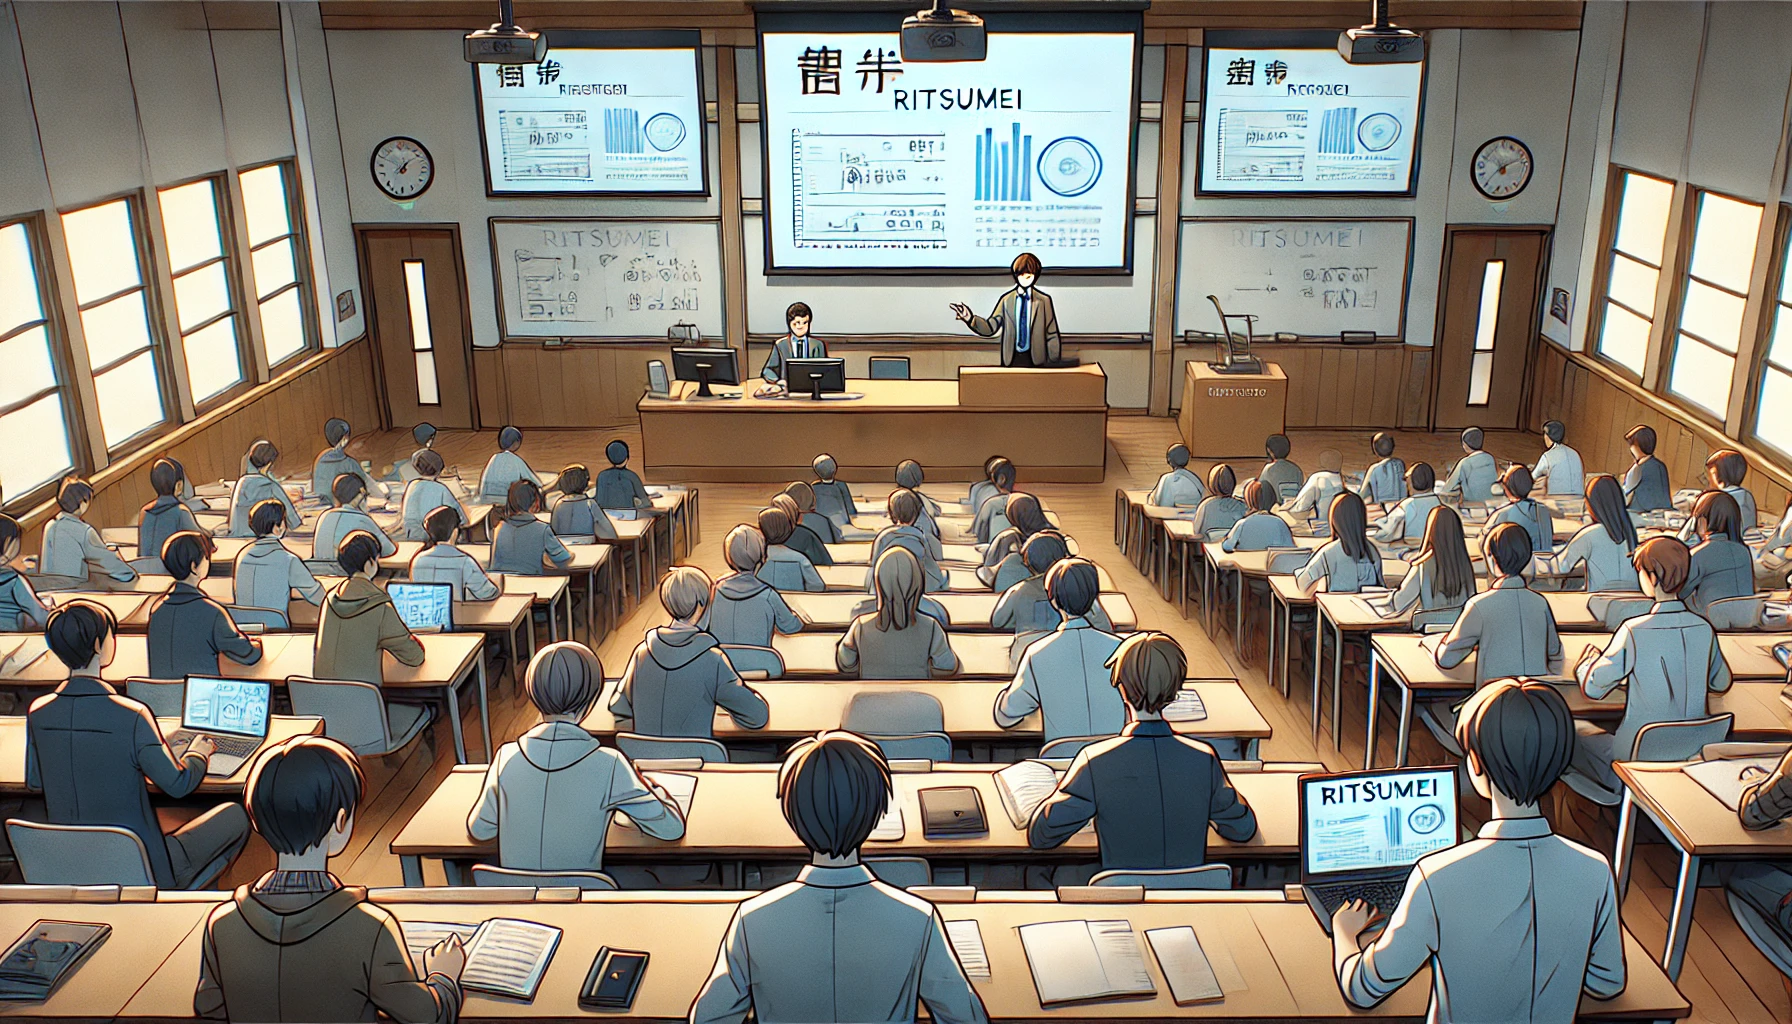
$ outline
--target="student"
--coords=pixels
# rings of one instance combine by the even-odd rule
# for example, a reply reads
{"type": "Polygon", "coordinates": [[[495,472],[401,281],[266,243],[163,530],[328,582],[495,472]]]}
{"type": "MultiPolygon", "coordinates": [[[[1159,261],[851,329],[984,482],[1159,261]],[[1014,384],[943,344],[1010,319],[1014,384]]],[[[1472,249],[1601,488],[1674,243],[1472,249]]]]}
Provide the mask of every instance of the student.
{"type": "Polygon", "coordinates": [[[1324,449],[1319,456],[1319,469],[1306,480],[1288,509],[1289,514],[1297,518],[1316,519],[1328,512],[1332,504],[1332,499],[1345,490],[1342,475],[1342,455],[1336,449],[1324,449]]]}
{"type": "Polygon", "coordinates": [[[499,749],[485,773],[481,794],[467,817],[467,833],[477,841],[497,840],[501,867],[535,871],[601,872],[606,835],[615,812],[620,811],[643,833],[661,841],[682,838],[686,825],[675,800],[640,775],[620,751],[605,747],[580,723],[601,695],[605,679],[597,656],[581,643],[560,641],[541,649],[529,662],[523,687],[540,716],[539,723],[499,749]]]}
{"type": "Polygon", "coordinates": [[[995,525],[996,521],[1005,518],[1002,514],[1005,510],[1007,497],[1014,492],[1017,480],[1017,469],[1011,461],[1003,460],[991,470],[992,493],[978,506],[973,522],[973,533],[978,543],[987,543],[1009,525],[1006,521],[999,527],[995,525]]]}
{"type": "Polygon", "coordinates": [[[1043,714],[1043,744],[1067,737],[1117,735],[1126,723],[1125,704],[1110,680],[1106,664],[1121,642],[1109,623],[1097,624],[1090,615],[1100,611],[1098,571],[1088,560],[1067,558],[1056,563],[1045,576],[1040,589],[1049,602],[1047,611],[1056,623],[1042,627],[1054,631],[1027,646],[1014,679],[998,694],[993,710],[994,721],[1003,729],[1013,729],[1036,711],[1043,714]]]}
{"type": "Polygon", "coordinates": [[[1284,434],[1273,434],[1265,440],[1265,450],[1269,460],[1260,471],[1257,478],[1271,488],[1278,504],[1285,497],[1292,497],[1297,494],[1307,477],[1299,466],[1290,460],[1291,441],[1284,434]]]}
{"type": "Polygon", "coordinates": [[[1189,470],[1190,453],[1186,444],[1178,443],[1168,447],[1165,458],[1169,471],[1162,474],[1146,499],[1146,504],[1161,507],[1196,507],[1205,499],[1204,489],[1199,477],[1189,470]]]}
{"type": "Polygon", "coordinates": [[[233,487],[227,536],[243,538],[253,536],[248,521],[249,512],[263,500],[279,500],[285,510],[288,529],[298,529],[303,523],[303,519],[286,490],[273,475],[273,467],[279,456],[279,451],[272,443],[265,440],[256,440],[245,457],[244,472],[233,487]]]}
{"type": "Polygon", "coordinates": [[[778,384],[785,381],[785,363],[791,359],[828,358],[825,342],[809,335],[814,313],[807,304],[799,301],[788,305],[786,312],[787,335],[774,341],[759,376],[768,384],[778,384]]]}
{"type": "Polygon", "coordinates": [[[1321,587],[1329,593],[1356,593],[1366,586],[1385,587],[1380,553],[1367,538],[1366,528],[1367,512],[1361,497],[1352,492],[1345,491],[1336,495],[1330,505],[1328,519],[1332,539],[1316,551],[1302,568],[1295,573],[1295,580],[1304,589],[1311,590],[1321,587]]]}
{"type": "Polygon", "coordinates": [[[1616,479],[1608,474],[1597,474],[1587,479],[1585,491],[1586,507],[1593,522],[1579,530],[1563,547],[1559,561],[1560,571],[1565,574],[1584,563],[1588,592],[1620,591],[1631,592],[1638,590],[1638,580],[1631,557],[1638,544],[1636,531],[1626,506],[1624,493],[1616,479]]]}
{"type": "Polygon", "coordinates": [[[412,435],[417,448],[412,455],[397,467],[399,479],[406,483],[417,478],[416,466],[416,457],[425,451],[432,449],[438,433],[437,428],[424,421],[413,428],[412,435]]]}
{"type": "Polygon", "coordinates": [[[1258,825],[1251,807],[1233,788],[1213,747],[1195,738],[1176,734],[1162,718],[1162,710],[1173,701],[1187,677],[1186,655],[1172,637],[1158,632],[1139,632],[1127,637],[1107,660],[1112,686],[1121,693],[1128,707],[1128,721],[1119,736],[1088,745],[1078,753],[1053,794],[1036,809],[1027,827],[1032,849],[1055,849],[1094,819],[1103,870],[1151,870],[1199,867],[1205,863],[1209,824],[1224,838],[1239,843],[1254,836],[1258,825]]]}
{"type": "Polygon", "coordinates": [[[811,485],[814,492],[816,510],[841,528],[850,527],[852,518],[858,513],[849,485],[836,479],[837,463],[833,457],[824,453],[813,459],[812,467],[817,480],[811,485]]]}
{"type": "Polygon", "coordinates": [[[352,436],[349,422],[340,418],[331,418],[325,423],[324,434],[328,446],[315,460],[312,480],[312,494],[319,497],[333,493],[335,483],[338,477],[347,474],[360,479],[364,493],[378,492],[383,498],[386,493],[384,484],[374,480],[360,462],[347,454],[346,448],[352,436]]]}
{"type": "Polygon", "coordinates": [[[900,461],[895,468],[893,479],[897,488],[913,490],[921,499],[923,504],[922,515],[916,524],[937,536],[940,530],[932,518],[940,512],[938,503],[921,491],[925,479],[923,466],[913,459],[900,461]]]}
{"type": "Polygon", "coordinates": [[[811,530],[824,544],[842,543],[844,538],[837,523],[816,511],[816,492],[810,484],[800,481],[793,481],[785,487],[783,493],[791,499],[800,514],[799,526],[811,530]]]}
{"type": "Polygon", "coordinates": [[[22,552],[22,531],[17,521],[8,515],[0,514],[0,632],[34,632],[40,630],[47,621],[50,609],[36,594],[28,577],[17,569],[14,564],[22,552]]]}
{"type": "Polygon", "coordinates": [[[502,428],[498,436],[498,451],[490,457],[481,475],[478,493],[482,501],[496,504],[506,500],[512,484],[518,481],[527,481],[541,489],[541,480],[518,453],[523,440],[523,433],[518,427],[507,425],[502,428]]]}
{"type": "Polygon", "coordinates": [[[1396,616],[1414,608],[1412,624],[1416,630],[1430,625],[1453,623],[1469,599],[1475,595],[1477,586],[1473,565],[1467,550],[1461,519],[1456,510],[1440,505],[1431,511],[1420,548],[1393,598],[1392,609],[1396,616]]]}
{"type": "Polygon", "coordinates": [[[440,506],[425,518],[425,528],[429,538],[422,549],[411,561],[408,572],[410,580],[426,583],[449,583],[454,587],[453,601],[488,601],[497,598],[502,591],[501,587],[472,556],[452,543],[460,525],[455,509],[440,506]]]}
{"type": "Polygon", "coordinates": [[[357,757],[338,740],[306,735],[284,741],[258,756],[245,789],[249,820],[277,857],[275,869],[236,891],[208,914],[203,931],[200,976],[193,1006],[198,1017],[246,1021],[370,1021],[388,1017],[399,1024],[454,1024],[463,998],[458,983],[466,957],[458,936],[451,936],[422,953],[422,979],[414,969],[399,920],[369,898],[365,887],[343,885],[329,870],[329,859],[347,850],[366,784],[357,757]]]}
{"type": "MultiPolygon", "coordinates": [[[[1749,904],[1775,926],[1781,941],[1792,942],[1792,869],[1792,865],[1782,861],[1720,861],[1719,878],[1729,891],[1749,904]]],[[[1773,770],[1745,783],[1739,799],[1738,817],[1744,830],[1759,831],[1773,828],[1792,815],[1792,751],[1788,751],[1773,770]]]]}
{"type": "Polygon", "coordinates": [[[497,526],[493,534],[489,566],[492,571],[538,576],[545,575],[544,563],[551,563],[555,569],[562,569],[572,561],[572,554],[555,534],[551,527],[536,516],[542,506],[542,493],[539,486],[525,479],[511,483],[504,518],[497,526]]]}
{"type": "Polygon", "coordinates": [[[364,479],[358,475],[344,474],[334,480],[330,491],[336,506],[324,511],[315,524],[312,558],[320,561],[333,559],[342,538],[355,531],[367,532],[380,542],[380,557],[389,557],[397,553],[397,545],[366,511],[367,490],[364,479]]]}
{"type": "Polygon", "coordinates": [[[959,666],[943,626],[936,618],[918,612],[923,590],[922,568],[911,551],[902,547],[892,547],[880,556],[873,567],[876,611],[856,617],[836,647],[836,664],[843,674],[867,680],[922,680],[955,674],[959,666]]]}
{"type": "Polygon", "coordinates": [[[178,758],[169,749],[149,708],[117,691],[100,677],[115,656],[117,622],[107,607],[77,599],[53,610],[44,629],[47,646],[70,674],[53,692],[35,699],[26,717],[26,786],[43,794],[47,822],[62,825],[106,825],[126,828],[141,838],[158,888],[190,889],[208,868],[235,858],[247,839],[248,820],[240,804],[221,804],[164,836],[147,788],[152,781],[167,798],[177,800],[190,796],[204,779],[214,744],[206,735],[195,738],[178,758]]]}
{"type": "Polygon", "coordinates": [[[1611,866],[1602,855],[1554,834],[1537,806],[1568,765],[1575,735],[1566,702],[1549,684],[1501,678],[1467,699],[1453,734],[1467,755],[1464,767],[1477,793],[1491,801],[1493,816],[1474,839],[1422,858],[1413,868],[1400,903],[1380,935],[1365,945],[1364,936],[1378,916],[1371,905],[1353,899],[1333,915],[1334,972],[1346,1001],[1365,1010],[1380,1003],[1427,965],[1433,970],[1429,1021],[1572,1021],[1578,1016],[1582,992],[1602,1000],[1618,995],[1625,983],[1623,935],[1611,866]]]}
{"type": "MultiPolygon", "coordinates": [[[[1737,503],[1739,511],[1739,524],[1744,533],[1756,529],[1759,523],[1755,499],[1751,491],[1740,485],[1747,474],[1748,464],[1745,456],[1731,449],[1722,449],[1708,456],[1705,465],[1711,489],[1729,494],[1737,503]]],[[[1678,535],[1683,542],[1692,543],[1696,538],[1696,521],[1690,517],[1678,535]]]]}
{"type": "Polygon", "coordinates": [[[1668,509],[1672,507],[1672,497],[1667,469],[1664,463],[1654,455],[1657,444],[1656,431],[1645,425],[1637,425],[1627,432],[1625,437],[1634,460],[1622,482],[1629,509],[1636,512],[1643,512],[1668,509]]]}
{"type": "Polygon", "coordinates": [[[812,856],[796,880],[741,902],[721,942],[712,972],[687,1013],[690,1024],[743,1024],[750,1015],[760,1022],[914,1021],[919,1003],[936,1024],[987,1024],[987,1015],[952,949],[939,913],[924,900],[881,882],[860,861],[860,849],[889,807],[892,796],[890,768],[878,746],[852,733],[829,731],[797,742],[779,769],[777,791],[784,818],[812,856]]]}
{"type": "Polygon", "coordinates": [[[184,471],[177,461],[167,458],[159,458],[151,465],[150,482],[158,498],[142,507],[138,533],[138,549],[140,564],[146,567],[145,571],[157,572],[160,567],[157,559],[167,539],[177,533],[201,530],[192,510],[182,502],[181,493],[185,482],[184,471]]]}
{"type": "MultiPolygon", "coordinates": [[[[82,518],[92,503],[93,489],[87,482],[72,476],[62,481],[57,494],[58,514],[44,526],[38,569],[43,574],[84,581],[90,579],[90,568],[105,574],[105,578],[118,583],[130,583],[138,579],[138,572],[102,541],[99,533],[82,518]]],[[[160,552],[142,553],[151,558],[160,552]]]]}
{"type": "Polygon", "coordinates": [[[592,487],[589,468],[582,464],[573,464],[560,471],[557,484],[563,495],[554,503],[550,524],[553,533],[558,536],[589,536],[603,540],[617,540],[618,535],[614,525],[601,503],[586,492],[592,487]]]}
{"type": "Polygon", "coordinates": [[[974,314],[968,306],[955,302],[948,305],[955,316],[978,336],[1000,338],[1001,364],[1008,367],[1048,366],[1060,362],[1061,337],[1051,296],[1035,287],[1043,268],[1041,261],[1031,252],[1023,252],[1014,259],[1010,269],[1016,286],[999,296],[988,318],[974,314]]]}
{"type": "Polygon", "coordinates": [[[1565,426],[1560,420],[1550,420],[1543,425],[1547,445],[1531,472],[1535,483],[1546,487],[1545,493],[1552,496],[1562,495],[1577,496],[1583,494],[1585,488],[1583,462],[1578,452],[1564,443],[1565,426]]]}
{"type": "Polygon", "coordinates": [[[1627,702],[1615,733],[1589,721],[1575,722],[1577,738],[1570,769],[1617,793],[1622,786],[1611,766],[1614,761],[1629,760],[1637,731],[1654,722],[1682,722],[1707,716],[1706,692],[1724,692],[1733,681],[1711,625],[1678,599],[1691,567],[1691,554],[1682,541],[1668,537],[1654,537],[1638,547],[1634,559],[1641,592],[1655,602],[1649,612],[1622,622],[1602,652],[1588,646],[1574,672],[1587,698],[1601,701],[1618,686],[1626,686],[1627,702]]]}
{"type": "Polygon", "coordinates": [[[1041,530],[1028,538],[1022,548],[1010,554],[997,566],[992,576],[991,588],[996,593],[1005,595],[1009,590],[1030,578],[1040,576],[1059,560],[1069,557],[1068,543],[1064,535],[1056,530],[1041,530]]]}
{"type": "Polygon", "coordinates": [[[761,509],[757,517],[757,527],[767,543],[765,558],[756,573],[759,579],[781,591],[823,592],[827,588],[809,559],[786,545],[794,531],[794,524],[786,512],[775,507],[761,509]]]}
{"type": "Polygon", "coordinates": [[[461,528],[468,526],[468,518],[464,507],[452,491],[437,478],[446,469],[442,456],[433,450],[423,450],[414,455],[411,464],[417,474],[406,486],[401,504],[405,540],[415,541],[427,539],[424,523],[425,518],[436,508],[447,507],[455,511],[461,528]]]}
{"type": "Polygon", "coordinates": [[[168,593],[156,599],[147,622],[147,667],[150,678],[167,680],[182,679],[194,675],[217,675],[223,657],[243,666],[258,663],[263,653],[260,642],[242,633],[223,606],[203,594],[198,585],[209,573],[214,545],[209,533],[181,532],[168,539],[161,558],[176,582],[168,593]]]}
{"type": "Polygon", "coordinates": [[[1207,480],[1207,495],[1193,511],[1180,513],[1179,518],[1191,520],[1197,538],[1204,540],[1219,532],[1227,531],[1249,512],[1243,501],[1233,495],[1236,485],[1236,475],[1230,464],[1220,463],[1210,468],[1207,480]]]}
{"type": "Polygon", "coordinates": [[[1532,499],[1533,481],[1530,471],[1521,464],[1513,464],[1499,478],[1501,488],[1509,500],[1490,515],[1484,530],[1490,530],[1503,523],[1513,523],[1524,529],[1530,538],[1534,552],[1545,553],[1554,551],[1554,526],[1552,513],[1548,507],[1532,499]]]}
{"type": "Polygon", "coordinates": [[[1457,496],[1460,501],[1474,503],[1489,503],[1493,497],[1493,490],[1497,480],[1497,468],[1494,458],[1483,450],[1484,432],[1478,427],[1469,427],[1461,432],[1460,441],[1464,456],[1455,465],[1446,481],[1437,489],[1440,494],[1457,496]]]}
{"type": "Polygon", "coordinates": [[[343,538],[336,560],[347,577],[325,600],[314,642],[313,674],[317,679],[356,680],[378,685],[383,682],[382,650],[389,653],[401,664],[412,667],[422,665],[426,651],[401,618],[384,589],[371,582],[378,569],[378,541],[368,533],[358,531],[343,538]]]}
{"type": "Polygon", "coordinates": [[[1691,552],[1691,565],[1682,595],[1687,606],[1700,615],[1706,615],[1714,602],[1727,598],[1748,596],[1755,593],[1752,554],[1741,539],[1740,513],[1734,499],[1724,491],[1706,491],[1695,501],[1691,514],[1701,541],[1691,552]]]}
{"type": "Polygon", "coordinates": [[[1440,506],[1442,501],[1435,491],[1435,471],[1428,463],[1421,461],[1413,464],[1406,473],[1410,496],[1400,501],[1383,519],[1374,534],[1375,539],[1383,542],[1416,541],[1422,536],[1432,510],[1440,506]]]}
{"type": "Polygon", "coordinates": [[[974,516],[981,508],[984,500],[998,492],[994,480],[995,470],[998,465],[1009,461],[1004,456],[993,455],[986,459],[983,467],[984,479],[974,482],[970,487],[965,505],[974,516]]]}
{"type": "Polygon", "coordinates": [[[713,738],[713,718],[718,707],[727,712],[737,727],[751,730],[764,728],[770,717],[765,699],[741,680],[713,635],[701,627],[711,595],[711,581],[701,569],[682,565],[669,570],[659,584],[659,598],[673,622],[647,630],[643,641],[632,653],[608,708],[617,719],[630,721],[630,730],[647,736],[713,738]]]}
{"type": "Polygon", "coordinates": [[[1244,504],[1255,511],[1237,521],[1227,532],[1221,544],[1221,549],[1226,552],[1264,550],[1272,548],[1292,548],[1295,544],[1287,521],[1270,511],[1277,501],[1274,487],[1260,479],[1247,482],[1244,491],[1244,504]]]}
{"type": "Polygon", "coordinates": [[[740,524],[730,531],[724,541],[725,559],[733,572],[717,581],[700,627],[711,633],[721,644],[770,647],[774,633],[793,634],[803,629],[806,621],[790,608],[779,592],[755,575],[764,561],[767,548],[763,534],[755,527],[740,524]]]}
{"type": "MultiPolygon", "coordinates": [[[[1062,533],[1043,531],[1029,539],[1022,552],[1027,576],[1004,588],[991,614],[991,628],[1011,632],[1018,634],[1054,630],[1064,618],[1050,600],[1046,580],[1053,567],[1070,558],[1062,533]]],[[[1104,610],[1098,604],[1081,614],[1102,629],[1112,633],[1113,627],[1104,610]]]]}
{"type": "Polygon", "coordinates": [[[946,590],[949,580],[948,574],[938,563],[934,547],[925,531],[917,524],[923,502],[918,493],[907,489],[893,491],[887,502],[888,516],[892,524],[879,532],[873,541],[869,562],[874,566],[884,552],[893,546],[903,547],[913,554],[924,573],[927,592],[946,590]]]}
{"type": "Polygon", "coordinates": [[[595,483],[595,496],[600,505],[606,509],[649,509],[653,507],[653,499],[648,493],[639,475],[626,465],[630,457],[630,447],[621,439],[614,439],[606,445],[605,453],[609,467],[599,472],[595,483]]]}
{"type": "Polygon", "coordinates": [[[831,566],[833,562],[824,542],[814,531],[801,524],[802,515],[798,505],[787,494],[779,493],[772,498],[771,506],[784,513],[793,525],[790,537],[784,542],[786,546],[807,558],[813,566],[831,566]]]}
{"type": "Polygon", "coordinates": [[[1387,506],[1393,505],[1408,497],[1405,479],[1407,470],[1403,461],[1393,456],[1396,446],[1395,438],[1387,432],[1376,432],[1371,441],[1372,452],[1378,458],[1365,473],[1361,493],[1366,503],[1387,506]]]}
{"type": "Polygon", "coordinates": [[[1004,517],[1010,525],[995,535],[984,548],[982,565],[975,572],[984,583],[993,585],[999,567],[1009,560],[1015,558],[1026,541],[1039,532],[1050,528],[1050,524],[1037,498],[1031,494],[1018,493],[1008,496],[1004,517]]]}
{"type": "Polygon", "coordinates": [[[284,508],[277,500],[269,499],[257,504],[250,514],[250,525],[257,539],[240,553],[234,564],[233,605],[287,614],[293,595],[315,606],[320,605],[324,597],[324,586],[315,579],[306,562],[284,545],[283,537],[286,532],[284,508]]]}

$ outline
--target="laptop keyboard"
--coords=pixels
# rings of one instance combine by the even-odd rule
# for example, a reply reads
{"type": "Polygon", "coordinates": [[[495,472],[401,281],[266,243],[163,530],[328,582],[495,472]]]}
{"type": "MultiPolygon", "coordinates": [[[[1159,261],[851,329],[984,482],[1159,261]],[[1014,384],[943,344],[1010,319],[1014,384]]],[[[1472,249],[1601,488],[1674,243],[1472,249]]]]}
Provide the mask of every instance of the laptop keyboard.
{"type": "Polygon", "coordinates": [[[1404,894],[1407,878],[1403,876],[1395,879],[1367,880],[1326,884],[1307,883],[1307,888],[1314,893],[1324,907],[1328,916],[1335,914],[1339,907],[1351,899],[1363,899],[1385,915],[1392,915],[1404,894]]]}
{"type": "Polygon", "coordinates": [[[209,735],[213,741],[218,755],[245,758],[252,754],[261,746],[262,740],[254,737],[241,737],[206,734],[184,729],[179,729],[167,735],[166,739],[170,747],[184,754],[186,748],[194,738],[200,735],[209,735]]]}

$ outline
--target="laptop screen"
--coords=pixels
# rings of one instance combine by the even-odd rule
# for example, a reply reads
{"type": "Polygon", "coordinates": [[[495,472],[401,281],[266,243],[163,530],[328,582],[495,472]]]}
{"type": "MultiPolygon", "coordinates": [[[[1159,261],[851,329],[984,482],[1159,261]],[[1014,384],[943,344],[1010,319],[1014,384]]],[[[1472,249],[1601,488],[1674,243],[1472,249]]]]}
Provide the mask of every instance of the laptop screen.
{"type": "Polygon", "coordinates": [[[1455,845],[1458,840],[1458,803],[1454,768],[1442,767],[1384,770],[1333,775],[1307,775],[1301,782],[1301,844],[1304,876],[1408,868],[1424,856],[1455,845]]]}
{"type": "Polygon", "coordinates": [[[186,680],[182,724],[185,729],[209,733],[265,738],[269,727],[272,685],[269,681],[192,676],[186,680]]]}
{"type": "Polygon", "coordinates": [[[401,618],[411,630],[452,630],[452,599],[454,587],[448,583],[394,582],[387,585],[388,594],[401,618]]]}

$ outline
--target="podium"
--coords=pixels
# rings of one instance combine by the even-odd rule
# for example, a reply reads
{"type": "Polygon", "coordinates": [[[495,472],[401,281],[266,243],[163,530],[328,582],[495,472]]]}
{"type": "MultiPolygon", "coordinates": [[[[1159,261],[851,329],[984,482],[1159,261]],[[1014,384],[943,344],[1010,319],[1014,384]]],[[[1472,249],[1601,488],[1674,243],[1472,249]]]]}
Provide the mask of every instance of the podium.
{"type": "Polygon", "coordinates": [[[1288,378],[1278,364],[1266,362],[1260,374],[1228,374],[1216,372],[1204,362],[1187,362],[1179,420],[1180,432],[1192,456],[1198,459],[1262,457],[1267,436],[1284,432],[1288,378]]]}

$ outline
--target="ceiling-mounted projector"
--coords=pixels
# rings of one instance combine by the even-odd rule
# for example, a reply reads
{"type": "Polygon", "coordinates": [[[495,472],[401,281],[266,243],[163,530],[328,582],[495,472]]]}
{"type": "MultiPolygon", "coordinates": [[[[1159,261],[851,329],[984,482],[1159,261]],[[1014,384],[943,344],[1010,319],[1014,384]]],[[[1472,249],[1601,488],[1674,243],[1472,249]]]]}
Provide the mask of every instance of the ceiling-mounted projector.
{"type": "Polygon", "coordinates": [[[474,31],[464,36],[464,57],[468,63],[514,65],[541,63],[548,53],[547,38],[542,34],[525,30],[514,24],[513,5],[512,0],[500,0],[500,21],[486,29],[474,31]]]}
{"type": "Polygon", "coordinates": [[[969,12],[941,7],[942,0],[936,0],[932,9],[920,11],[904,20],[900,35],[902,60],[916,62],[982,61],[987,57],[987,33],[982,18],[969,12]]]}
{"type": "Polygon", "coordinates": [[[1338,38],[1338,52],[1348,62],[1354,64],[1375,64],[1418,63],[1424,60],[1424,39],[1419,33],[1392,25],[1389,18],[1389,0],[1372,0],[1373,24],[1343,31],[1338,38]]]}

